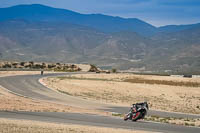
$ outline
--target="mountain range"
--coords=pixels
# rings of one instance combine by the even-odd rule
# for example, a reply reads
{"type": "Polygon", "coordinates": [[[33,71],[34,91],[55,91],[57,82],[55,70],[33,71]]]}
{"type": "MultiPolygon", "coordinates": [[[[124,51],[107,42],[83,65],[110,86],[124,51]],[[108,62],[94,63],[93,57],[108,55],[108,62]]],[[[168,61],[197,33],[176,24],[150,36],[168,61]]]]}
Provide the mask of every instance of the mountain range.
{"type": "Polygon", "coordinates": [[[195,72],[199,72],[200,62],[200,24],[182,25],[171,25],[160,27],[156,27],[136,18],[125,18],[109,16],[101,14],[82,14],[68,10],[54,8],[42,5],[35,4],[33,5],[20,5],[7,8],[0,8],[0,60],[13,60],[58,62],[83,63],[97,64],[103,68],[115,68],[123,70],[144,71],[170,71],[183,72],[188,71],[195,72]]]}

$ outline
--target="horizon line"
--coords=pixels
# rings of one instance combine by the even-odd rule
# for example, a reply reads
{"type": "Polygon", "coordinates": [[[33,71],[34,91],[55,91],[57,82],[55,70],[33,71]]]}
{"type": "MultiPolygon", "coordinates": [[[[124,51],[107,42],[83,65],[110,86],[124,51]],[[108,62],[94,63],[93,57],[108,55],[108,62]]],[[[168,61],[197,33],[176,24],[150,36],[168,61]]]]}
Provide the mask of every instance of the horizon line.
{"type": "Polygon", "coordinates": [[[200,24],[200,22],[193,23],[179,24],[173,24],[161,25],[157,26],[153,24],[152,24],[149,22],[140,18],[132,17],[128,17],[118,16],[100,13],[81,13],[77,11],[71,10],[64,8],[60,8],[47,5],[43,4],[35,3],[33,4],[18,4],[11,6],[4,7],[0,7],[0,9],[10,8],[18,6],[25,6],[38,5],[51,8],[63,10],[67,10],[72,12],[84,15],[101,15],[113,17],[116,17],[124,19],[137,19],[153,26],[157,28],[168,26],[182,26],[189,25],[200,24]]]}

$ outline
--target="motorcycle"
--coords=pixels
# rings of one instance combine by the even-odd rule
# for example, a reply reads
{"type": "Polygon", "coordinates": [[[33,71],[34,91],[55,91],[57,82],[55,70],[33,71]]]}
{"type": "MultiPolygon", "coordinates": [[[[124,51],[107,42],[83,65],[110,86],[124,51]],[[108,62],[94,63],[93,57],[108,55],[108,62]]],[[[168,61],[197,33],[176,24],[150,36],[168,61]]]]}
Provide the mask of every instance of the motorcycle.
{"type": "Polygon", "coordinates": [[[147,113],[147,112],[149,109],[147,102],[143,102],[145,103],[139,103],[133,104],[133,108],[132,106],[128,113],[124,116],[124,121],[130,120],[135,121],[139,120],[140,119],[144,119],[147,113]]]}

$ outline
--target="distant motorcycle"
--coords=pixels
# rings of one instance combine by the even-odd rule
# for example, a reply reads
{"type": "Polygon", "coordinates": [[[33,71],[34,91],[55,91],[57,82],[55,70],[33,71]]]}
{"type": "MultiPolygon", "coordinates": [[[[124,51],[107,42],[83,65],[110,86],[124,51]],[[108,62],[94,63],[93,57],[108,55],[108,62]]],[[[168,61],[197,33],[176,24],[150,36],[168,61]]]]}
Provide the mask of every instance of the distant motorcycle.
{"type": "Polygon", "coordinates": [[[147,112],[149,109],[147,102],[143,102],[145,103],[139,103],[133,104],[133,105],[129,111],[124,117],[124,121],[125,121],[129,120],[136,121],[140,119],[144,119],[147,113],[147,112]]]}

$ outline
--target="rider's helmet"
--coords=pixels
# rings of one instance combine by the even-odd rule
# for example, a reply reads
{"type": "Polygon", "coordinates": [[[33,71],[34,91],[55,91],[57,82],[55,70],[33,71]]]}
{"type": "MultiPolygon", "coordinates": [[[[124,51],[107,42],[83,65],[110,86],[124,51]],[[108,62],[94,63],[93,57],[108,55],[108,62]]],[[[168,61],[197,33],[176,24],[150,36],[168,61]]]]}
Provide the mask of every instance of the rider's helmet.
{"type": "Polygon", "coordinates": [[[132,104],[132,107],[135,107],[136,105],[137,104],[132,104]]]}

